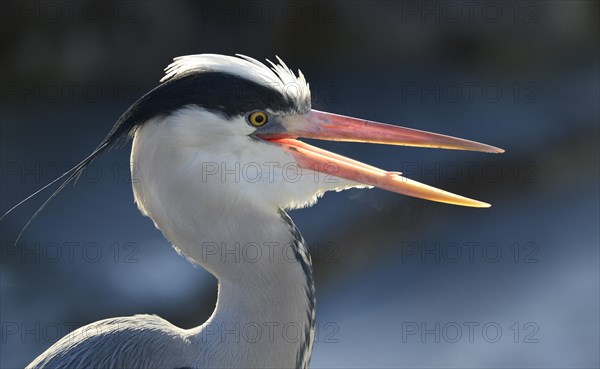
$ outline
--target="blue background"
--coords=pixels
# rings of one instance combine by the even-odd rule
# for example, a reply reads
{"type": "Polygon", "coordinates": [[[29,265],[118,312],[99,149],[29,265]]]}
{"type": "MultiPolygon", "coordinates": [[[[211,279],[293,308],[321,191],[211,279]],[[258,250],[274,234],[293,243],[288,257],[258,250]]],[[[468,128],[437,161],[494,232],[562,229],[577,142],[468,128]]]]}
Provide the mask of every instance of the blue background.
{"type": "MultiPolygon", "coordinates": [[[[594,1],[304,2],[260,3],[161,1],[135,2],[4,2],[0,11],[1,171],[1,213],[89,154],[120,115],[137,98],[155,86],[172,57],[198,53],[245,54],[261,60],[279,55],[292,69],[302,69],[313,89],[313,108],[472,139],[507,149],[503,155],[342,143],[319,142],[318,146],[391,170],[402,170],[408,177],[494,204],[490,210],[470,209],[413,199],[375,189],[329,193],[312,208],[290,212],[312,249],[317,287],[317,337],[312,360],[312,368],[370,367],[377,368],[455,367],[584,368],[599,367],[599,96],[598,3],[594,1]]],[[[25,232],[20,245],[13,246],[16,235],[46,195],[30,201],[1,222],[1,368],[22,367],[70,330],[103,318],[144,313],[157,314],[186,329],[203,323],[214,307],[217,283],[210,274],[185,262],[134,205],[128,171],[129,145],[103,156],[78,182],[59,195],[25,232]]]]}

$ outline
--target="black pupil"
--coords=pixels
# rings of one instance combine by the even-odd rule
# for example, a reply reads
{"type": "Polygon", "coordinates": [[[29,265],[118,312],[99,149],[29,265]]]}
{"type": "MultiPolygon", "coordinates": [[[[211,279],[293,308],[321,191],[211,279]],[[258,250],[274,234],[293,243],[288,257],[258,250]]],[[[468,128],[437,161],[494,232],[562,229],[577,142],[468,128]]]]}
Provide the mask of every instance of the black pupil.
{"type": "Polygon", "coordinates": [[[257,114],[255,117],[255,122],[260,124],[261,123],[264,121],[264,116],[260,114],[257,114]]]}

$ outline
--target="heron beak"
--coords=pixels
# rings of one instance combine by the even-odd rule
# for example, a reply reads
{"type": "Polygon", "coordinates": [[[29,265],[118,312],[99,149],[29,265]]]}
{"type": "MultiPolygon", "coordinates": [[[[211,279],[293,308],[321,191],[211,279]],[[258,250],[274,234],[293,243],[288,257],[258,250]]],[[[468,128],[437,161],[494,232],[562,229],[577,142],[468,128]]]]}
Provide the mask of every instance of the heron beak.
{"type": "Polygon", "coordinates": [[[346,179],[363,184],[406,195],[444,203],[473,207],[490,207],[490,204],[461,196],[405,178],[396,172],[389,172],[313,146],[297,140],[295,138],[305,138],[334,141],[358,142],[460,150],[479,151],[493,153],[503,153],[503,149],[476,142],[428,132],[312,110],[308,114],[288,116],[283,119],[280,127],[256,134],[258,137],[279,145],[293,156],[300,167],[346,179]]]}

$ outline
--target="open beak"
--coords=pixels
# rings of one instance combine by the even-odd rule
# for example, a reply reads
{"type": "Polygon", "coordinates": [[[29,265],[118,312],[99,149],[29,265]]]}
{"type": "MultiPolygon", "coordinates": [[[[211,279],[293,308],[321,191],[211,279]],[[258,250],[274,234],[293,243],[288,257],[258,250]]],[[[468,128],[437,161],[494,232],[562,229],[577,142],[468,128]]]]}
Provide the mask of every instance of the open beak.
{"type": "Polygon", "coordinates": [[[293,156],[300,167],[346,179],[363,184],[402,194],[434,201],[470,207],[490,207],[490,204],[464,197],[417,182],[404,177],[395,172],[389,172],[313,146],[295,139],[304,138],[337,141],[359,142],[422,147],[502,153],[503,149],[476,142],[428,132],[380,123],[312,110],[308,114],[288,116],[281,119],[281,123],[256,132],[257,137],[279,145],[293,156]]]}

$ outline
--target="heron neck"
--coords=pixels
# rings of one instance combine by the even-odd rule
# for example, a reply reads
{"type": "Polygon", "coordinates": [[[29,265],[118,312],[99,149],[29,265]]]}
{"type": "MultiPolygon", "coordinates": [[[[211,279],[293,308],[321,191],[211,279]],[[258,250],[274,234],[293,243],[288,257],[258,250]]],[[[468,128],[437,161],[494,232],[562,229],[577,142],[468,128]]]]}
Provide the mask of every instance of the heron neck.
{"type": "Polygon", "coordinates": [[[254,238],[245,246],[241,242],[238,248],[223,249],[223,244],[218,252],[227,252],[229,266],[238,269],[237,274],[216,275],[219,280],[219,291],[215,310],[207,322],[191,332],[201,354],[202,368],[211,366],[261,368],[269,367],[286,368],[308,368],[314,335],[314,318],[315,296],[310,258],[301,235],[287,214],[280,212],[277,216],[281,231],[276,241],[272,229],[261,245],[254,238]]]}

